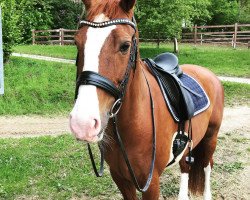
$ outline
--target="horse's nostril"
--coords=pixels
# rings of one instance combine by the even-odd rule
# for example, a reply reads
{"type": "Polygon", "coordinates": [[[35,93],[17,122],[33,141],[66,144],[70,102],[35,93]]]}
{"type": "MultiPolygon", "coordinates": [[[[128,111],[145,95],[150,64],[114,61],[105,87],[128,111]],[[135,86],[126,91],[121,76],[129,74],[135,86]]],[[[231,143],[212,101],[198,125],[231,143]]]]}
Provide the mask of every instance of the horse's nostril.
{"type": "Polygon", "coordinates": [[[98,129],[100,125],[100,121],[98,119],[94,119],[94,128],[97,129],[98,129]]]}

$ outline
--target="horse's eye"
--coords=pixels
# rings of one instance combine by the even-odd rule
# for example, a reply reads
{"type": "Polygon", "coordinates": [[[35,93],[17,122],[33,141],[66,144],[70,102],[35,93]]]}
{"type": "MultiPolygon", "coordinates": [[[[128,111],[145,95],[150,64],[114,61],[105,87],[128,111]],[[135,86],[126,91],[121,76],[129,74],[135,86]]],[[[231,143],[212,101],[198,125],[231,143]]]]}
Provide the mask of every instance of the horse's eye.
{"type": "Polygon", "coordinates": [[[130,43],[128,42],[123,43],[120,47],[120,52],[123,54],[127,53],[128,50],[130,46],[130,43]]]}

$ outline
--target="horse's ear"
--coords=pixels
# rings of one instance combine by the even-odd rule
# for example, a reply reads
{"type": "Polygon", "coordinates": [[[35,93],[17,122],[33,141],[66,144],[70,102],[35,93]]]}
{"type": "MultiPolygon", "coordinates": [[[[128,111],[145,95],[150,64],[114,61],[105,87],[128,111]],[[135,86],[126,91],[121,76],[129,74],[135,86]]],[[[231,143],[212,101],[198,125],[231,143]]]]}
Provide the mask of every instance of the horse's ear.
{"type": "Polygon", "coordinates": [[[94,1],[95,0],[82,0],[84,5],[85,5],[86,10],[88,10],[91,6],[94,1]]]}
{"type": "Polygon", "coordinates": [[[121,7],[125,10],[123,11],[129,12],[132,8],[133,10],[134,5],[135,7],[136,0],[121,0],[120,3],[121,7]]]}

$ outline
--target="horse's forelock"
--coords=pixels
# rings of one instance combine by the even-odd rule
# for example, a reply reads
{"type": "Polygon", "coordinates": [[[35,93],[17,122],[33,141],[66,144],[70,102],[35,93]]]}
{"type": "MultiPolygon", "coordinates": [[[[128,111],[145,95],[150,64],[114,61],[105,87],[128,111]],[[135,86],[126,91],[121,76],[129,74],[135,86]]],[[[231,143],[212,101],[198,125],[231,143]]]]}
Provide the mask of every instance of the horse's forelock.
{"type": "Polygon", "coordinates": [[[100,1],[99,1],[94,4],[89,8],[87,13],[87,17],[89,21],[93,21],[95,17],[101,14],[103,14],[110,19],[118,18],[122,15],[127,15],[130,13],[125,13],[124,8],[123,10],[120,4],[120,0],[102,0],[100,1]]]}

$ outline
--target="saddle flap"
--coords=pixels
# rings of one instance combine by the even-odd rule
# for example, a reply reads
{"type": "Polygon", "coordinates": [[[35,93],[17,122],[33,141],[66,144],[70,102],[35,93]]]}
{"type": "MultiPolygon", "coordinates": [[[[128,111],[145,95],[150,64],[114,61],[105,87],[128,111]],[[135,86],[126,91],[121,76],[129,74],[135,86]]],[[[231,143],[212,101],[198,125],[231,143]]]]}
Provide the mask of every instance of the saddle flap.
{"type": "Polygon", "coordinates": [[[166,52],[168,53],[163,53],[155,57],[153,60],[157,68],[162,71],[167,72],[171,74],[176,74],[178,76],[182,74],[182,71],[179,66],[178,63],[179,62],[177,56],[175,54],[166,52]]]}
{"type": "Polygon", "coordinates": [[[184,121],[189,119],[193,117],[194,111],[194,104],[190,95],[188,91],[184,88],[182,86],[181,82],[179,78],[170,74],[165,73],[161,78],[160,78],[163,83],[163,87],[169,100],[173,110],[181,121],[184,120],[184,121]]]}

